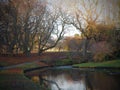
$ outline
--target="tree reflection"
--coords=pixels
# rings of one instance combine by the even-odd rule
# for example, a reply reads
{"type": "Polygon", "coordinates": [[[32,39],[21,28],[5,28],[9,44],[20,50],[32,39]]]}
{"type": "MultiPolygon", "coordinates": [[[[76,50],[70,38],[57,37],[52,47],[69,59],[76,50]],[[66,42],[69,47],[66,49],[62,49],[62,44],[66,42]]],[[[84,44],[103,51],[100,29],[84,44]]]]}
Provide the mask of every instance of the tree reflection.
{"type": "Polygon", "coordinates": [[[100,72],[96,71],[98,72],[93,71],[95,72],[85,71],[83,69],[83,71],[76,69],[78,70],[74,69],[70,69],[72,70],[49,70],[46,72],[39,73],[39,75],[38,76],[34,76],[34,79],[32,76],[32,80],[35,82],[38,82],[39,84],[45,86],[43,87],[50,88],[52,90],[119,90],[120,77],[119,79],[119,77],[120,75],[109,75],[107,72],[107,74],[103,72],[100,72]]]}
{"type": "Polygon", "coordinates": [[[89,90],[93,90],[93,86],[91,84],[90,78],[87,76],[89,75],[86,71],[85,76],[86,88],[89,90]]]}
{"type": "Polygon", "coordinates": [[[50,84],[48,83],[52,84],[57,85],[55,86],[59,89],[57,90],[62,90],[56,82],[51,80],[48,80],[39,75],[40,81],[40,85],[42,85],[43,84],[49,86],[46,84],[50,84]]]}

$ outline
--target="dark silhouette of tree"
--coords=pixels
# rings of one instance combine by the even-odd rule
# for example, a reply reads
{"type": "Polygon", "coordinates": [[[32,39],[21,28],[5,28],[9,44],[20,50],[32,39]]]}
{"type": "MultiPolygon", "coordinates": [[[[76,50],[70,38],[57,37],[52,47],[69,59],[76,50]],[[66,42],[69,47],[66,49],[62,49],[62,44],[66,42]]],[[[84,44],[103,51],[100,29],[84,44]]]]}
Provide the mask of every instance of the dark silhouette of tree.
{"type": "Polygon", "coordinates": [[[39,54],[48,49],[55,47],[59,40],[62,38],[65,24],[62,16],[60,16],[60,13],[53,13],[49,8],[47,5],[47,2],[38,0],[21,0],[23,1],[15,0],[10,0],[6,3],[0,3],[0,20],[1,18],[0,25],[0,38],[1,48],[2,53],[9,53],[7,54],[19,53],[21,52],[27,55],[29,55],[34,48],[35,44],[35,42],[38,42],[38,52],[39,54]],[[61,26],[62,29],[61,30],[57,27],[60,26],[61,26]]]}
{"type": "Polygon", "coordinates": [[[61,17],[61,14],[63,13],[53,13],[46,11],[45,15],[44,16],[41,24],[40,27],[41,28],[38,32],[38,45],[39,49],[38,49],[39,51],[38,52],[39,54],[44,51],[52,48],[56,46],[58,42],[59,41],[61,40],[64,34],[65,26],[64,20],[63,22],[64,17],[61,17]],[[61,28],[62,29],[59,29],[59,25],[61,28]]]}

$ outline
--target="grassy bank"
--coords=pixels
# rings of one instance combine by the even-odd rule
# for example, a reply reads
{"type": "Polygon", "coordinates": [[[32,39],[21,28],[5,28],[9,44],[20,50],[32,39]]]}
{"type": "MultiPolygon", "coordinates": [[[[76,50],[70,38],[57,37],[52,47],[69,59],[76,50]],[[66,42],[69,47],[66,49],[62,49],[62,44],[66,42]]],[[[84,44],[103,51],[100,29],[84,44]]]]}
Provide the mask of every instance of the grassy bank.
{"type": "Polygon", "coordinates": [[[120,60],[114,60],[110,61],[106,61],[97,63],[93,62],[85,63],[72,65],[75,67],[86,68],[95,68],[99,67],[104,68],[102,67],[111,68],[120,68],[120,60]]]}
{"type": "Polygon", "coordinates": [[[38,90],[39,88],[40,87],[36,85],[30,80],[23,75],[21,71],[21,73],[17,71],[16,70],[16,74],[14,70],[14,72],[7,70],[4,71],[1,71],[0,74],[0,90],[38,90]]]}
{"type": "Polygon", "coordinates": [[[40,67],[42,65],[39,65],[39,62],[35,62],[31,63],[27,63],[20,65],[19,65],[14,68],[12,68],[4,70],[0,70],[0,90],[45,90],[43,86],[42,86],[38,83],[34,83],[33,81],[29,79],[24,75],[23,70],[27,69],[32,68],[40,67]]]}
{"type": "Polygon", "coordinates": [[[10,70],[6,70],[0,71],[0,90],[49,90],[44,87],[39,84],[41,83],[36,83],[24,76],[24,74],[22,70],[20,69],[8,69],[10,70]]]}

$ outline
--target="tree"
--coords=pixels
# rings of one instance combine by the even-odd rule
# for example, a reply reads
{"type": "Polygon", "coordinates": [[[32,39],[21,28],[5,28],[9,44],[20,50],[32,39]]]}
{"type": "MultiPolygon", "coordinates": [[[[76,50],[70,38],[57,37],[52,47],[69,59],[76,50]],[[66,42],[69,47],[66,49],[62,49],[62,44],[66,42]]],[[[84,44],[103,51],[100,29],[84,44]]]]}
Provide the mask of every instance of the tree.
{"type": "Polygon", "coordinates": [[[81,0],[83,1],[78,1],[78,5],[76,6],[76,10],[74,15],[69,17],[67,22],[65,23],[71,24],[82,33],[83,38],[84,36],[84,40],[83,55],[85,61],[86,59],[87,51],[89,43],[89,42],[94,36],[96,32],[96,26],[97,20],[98,20],[101,13],[101,10],[98,10],[98,4],[99,4],[98,0],[89,0],[85,1],[87,0],[81,0]]]}
{"type": "Polygon", "coordinates": [[[64,29],[65,24],[64,21],[64,17],[60,16],[62,14],[60,13],[54,13],[51,11],[50,10],[49,6],[47,6],[47,2],[46,1],[36,0],[21,0],[23,1],[17,0],[10,0],[8,3],[1,6],[0,10],[1,12],[0,19],[2,19],[0,28],[2,28],[0,31],[1,36],[0,41],[0,42],[2,45],[2,47],[6,46],[6,50],[5,53],[16,53],[14,54],[21,52],[27,55],[29,55],[34,48],[35,42],[38,42],[38,52],[39,54],[48,49],[55,47],[58,42],[62,37],[64,33],[64,29]],[[2,29],[3,25],[5,30],[2,29]],[[61,29],[58,28],[61,27],[61,29]],[[5,20],[5,24],[4,22],[5,20]]]}
{"type": "MultiPolygon", "coordinates": [[[[33,12],[35,12],[35,7],[35,3],[32,3],[32,0],[28,1],[29,0],[25,0],[21,2],[19,2],[19,0],[15,1],[17,0],[9,0],[6,4],[5,2],[3,6],[2,4],[1,13],[3,15],[1,15],[3,19],[1,22],[4,24],[0,27],[4,26],[4,30],[3,31],[7,33],[2,37],[4,37],[5,45],[2,45],[7,47],[6,49],[6,53],[11,53],[9,54],[16,53],[19,51],[17,50],[21,50],[26,54],[27,54],[31,51],[32,45],[29,43],[33,43],[33,41],[34,40],[30,41],[31,38],[34,39],[35,35],[34,32],[36,32],[35,28],[36,24],[37,26],[35,18],[36,17],[35,13],[33,15],[33,12]],[[24,9],[24,11],[22,7],[26,8],[24,9]],[[13,51],[16,50],[16,52],[13,51]],[[30,48],[29,50],[27,49],[30,48]]],[[[42,6],[41,8],[43,8],[42,6]]]]}
{"type": "Polygon", "coordinates": [[[21,46],[21,48],[25,54],[29,55],[29,54],[33,48],[35,41],[35,39],[39,29],[40,29],[39,26],[40,25],[45,12],[46,6],[41,3],[43,2],[39,1],[38,1],[33,4],[31,0],[31,3],[30,1],[26,1],[26,5],[27,9],[23,12],[25,13],[22,13],[21,17],[22,19],[21,24],[22,22],[22,28],[21,43],[22,48],[21,46]]]}
{"type": "Polygon", "coordinates": [[[61,16],[61,13],[53,13],[46,11],[46,12],[43,18],[41,25],[39,25],[41,29],[38,31],[38,41],[39,39],[38,44],[39,49],[38,49],[39,51],[38,52],[39,54],[44,51],[52,48],[56,46],[58,42],[59,41],[61,40],[64,34],[65,26],[64,19],[65,18],[61,16]],[[61,29],[58,28],[61,27],[61,29]]]}
{"type": "Polygon", "coordinates": [[[82,38],[81,40],[80,36],[76,36],[72,37],[65,37],[63,41],[65,42],[63,42],[64,44],[64,48],[65,46],[68,51],[79,52],[81,50],[82,44],[82,38]]]}
{"type": "Polygon", "coordinates": [[[14,47],[17,42],[16,39],[17,41],[16,37],[17,38],[16,34],[17,34],[16,26],[18,25],[17,22],[17,18],[18,16],[16,7],[15,9],[14,6],[12,2],[6,3],[8,2],[3,2],[5,3],[0,3],[1,4],[0,7],[1,5],[0,12],[1,13],[0,16],[1,22],[0,23],[1,23],[0,27],[1,29],[0,30],[1,34],[0,32],[1,36],[1,45],[2,47],[1,48],[3,52],[4,53],[8,53],[6,52],[10,53],[14,53],[13,52],[14,47]]]}

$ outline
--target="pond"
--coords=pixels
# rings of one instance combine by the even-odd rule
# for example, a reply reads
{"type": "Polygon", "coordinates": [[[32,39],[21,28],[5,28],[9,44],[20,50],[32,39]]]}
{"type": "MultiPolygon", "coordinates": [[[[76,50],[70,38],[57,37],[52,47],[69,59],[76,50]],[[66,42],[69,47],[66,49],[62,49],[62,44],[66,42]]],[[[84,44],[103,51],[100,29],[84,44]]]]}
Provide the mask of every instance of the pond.
{"type": "Polygon", "coordinates": [[[36,70],[25,73],[25,75],[31,79],[36,83],[39,83],[40,85],[44,85],[44,87],[47,87],[51,89],[49,90],[120,90],[119,87],[120,89],[120,74],[118,73],[111,72],[107,70],[101,70],[85,69],[69,68],[64,67],[66,68],[57,67],[59,68],[54,68],[43,70],[36,70]]]}

